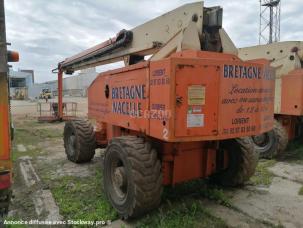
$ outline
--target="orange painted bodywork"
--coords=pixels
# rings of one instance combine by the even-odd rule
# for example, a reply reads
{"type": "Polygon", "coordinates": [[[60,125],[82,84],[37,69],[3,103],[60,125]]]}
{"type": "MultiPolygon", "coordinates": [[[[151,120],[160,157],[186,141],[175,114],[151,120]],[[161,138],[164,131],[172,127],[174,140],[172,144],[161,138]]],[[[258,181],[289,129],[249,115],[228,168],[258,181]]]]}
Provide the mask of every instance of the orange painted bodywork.
{"type": "Polygon", "coordinates": [[[95,119],[101,133],[97,133],[97,141],[103,143],[117,136],[128,134],[141,135],[152,140],[160,142],[164,184],[173,184],[187,180],[209,176],[218,170],[216,166],[218,154],[217,144],[207,143],[210,141],[228,139],[245,136],[256,135],[271,130],[273,125],[274,87],[274,78],[267,60],[242,61],[234,55],[200,51],[182,51],[162,60],[150,62],[144,62],[100,74],[88,89],[88,114],[90,119],[95,119]],[[240,78],[239,66],[251,75],[253,71],[258,72],[258,78],[240,78]]]}
{"type": "Polygon", "coordinates": [[[281,113],[279,114],[289,115],[302,116],[303,114],[303,69],[292,70],[288,75],[282,77],[281,101],[281,113]]]}
{"type": "Polygon", "coordinates": [[[0,78],[0,175],[5,172],[5,174],[2,179],[3,181],[0,185],[0,189],[5,189],[10,187],[11,183],[11,177],[12,173],[10,172],[12,167],[11,161],[11,157],[10,150],[11,152],[10,130],[9,107],[8,99],[8,95],[7,78],[3,75],[1,73],[0,78]]]}
{"type": "Polygon", "coordinates": [[[226,168],[224,164],[220,167],[216,167],[217,159],[217,152],[214,146],[208,144],[210,143],[201,141],[201,142],[172,143],[163,143],[158,150],[162,151],[162,161],[163,183],[165,185],[174,184],[185,181],[200,178],[204,178],[213,174],[218,170],[226,168]]]}
{"type": "Polygon", "coordinates": [[[275,118],[282,124],[288,134],[288,140],[294,140],[297,136],[297,128],[301,126],[302,122],[298,118],[303,115],[303,69],[297,69],[290,72],[286,75],[282,77],[281,88],[281,110],[279,114],[275,114],[275,118]]]}
{"type": "MultiPolygon", "coordinates": [[[[9,130],[8,126],[7,126],[9,122],[8,109],[8,105],[6,104],[7,105],[0,104],[0,121],[1,119],[0,126],[0,160],[8,160],[10,157],[10,152],[9,154],[10,148],[10,141],[9,130]]],[[[1,163],[0,165],[1,167],[1,163]]]]}
{"type": "Polygon", "coordinates": [[[288,137],[288,140],[291,140],[295,139],[297,135],[296,134],[297,127],[300,126],[300,122],[297,116],[291,115],[275,115],[275,119],[279,121],[285,129],[287,133],[288,137]]]}

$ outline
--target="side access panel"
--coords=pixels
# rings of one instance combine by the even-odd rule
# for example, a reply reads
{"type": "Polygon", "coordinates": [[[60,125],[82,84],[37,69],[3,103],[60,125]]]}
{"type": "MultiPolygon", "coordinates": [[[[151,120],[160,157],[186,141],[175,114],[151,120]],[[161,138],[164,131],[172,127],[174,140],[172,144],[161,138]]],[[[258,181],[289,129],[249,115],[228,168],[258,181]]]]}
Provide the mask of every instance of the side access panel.
{"type": "Polygon", "coordinates": [[[188,64],[187,61],[181,61],[174,64],[176,83],[175,81],[176,90],[175,123],[175,137],[196,136],[208,136],[217,134],[218,104],[218,93],[217,95],[218,87],[219,73],[218,66],[212,65],[206,65],[188,64]]]}
{"type": "Polygon", "coordinates": [[[150,136],[166,141],[179,140],[184,141],[189,140],[193,137],[213,136],[217,134],[218,91],[218,86],[219,72],[218,67],[212,64],[203,65],[199,59],[190,59],[172,58],[159,61],[151,62],[150,81],[150,136]]]}

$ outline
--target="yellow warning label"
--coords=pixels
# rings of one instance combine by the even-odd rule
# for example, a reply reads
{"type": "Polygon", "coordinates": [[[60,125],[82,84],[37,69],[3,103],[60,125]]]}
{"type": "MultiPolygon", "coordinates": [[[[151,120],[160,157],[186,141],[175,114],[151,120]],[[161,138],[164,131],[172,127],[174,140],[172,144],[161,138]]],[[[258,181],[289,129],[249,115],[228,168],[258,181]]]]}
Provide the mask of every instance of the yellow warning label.
{"type": "Polygon", "coordinates": [[[204,105],[205,103],[205,86],[199,85],[193,85],[188,87],[188,105],[204,105]]]}

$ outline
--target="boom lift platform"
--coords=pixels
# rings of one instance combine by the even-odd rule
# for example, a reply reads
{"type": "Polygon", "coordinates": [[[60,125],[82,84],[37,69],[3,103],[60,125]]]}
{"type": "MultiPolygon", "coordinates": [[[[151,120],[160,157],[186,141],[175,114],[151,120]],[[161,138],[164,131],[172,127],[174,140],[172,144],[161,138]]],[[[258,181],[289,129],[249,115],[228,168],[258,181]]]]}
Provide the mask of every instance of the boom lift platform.
{"type": "Polygon", "coordinates": [[[281,155],[287,146],[288,141],[302,136],[303,124],[302,120],[303,114],[303,41],[287,41],[285,42],[276,42],[271,44],[240,48],[239,51],[239,57],[244,60],[249,60],[259,58],[266,58],[271,62],[271,66],[275,68],[276,72],[275,89],[275,104],[274,108],[275,122],[273,130],[264,134],[253,137],[256,147],[264,158],[271,158],[278,155],[281,155]]]}
{"type": "Polygon", "coordinates": [[[11,130],[10,106],[8,85],[8,62],[19,62],[19,53],[11,51],[7,51],[6,33],[5,24],[4,0],[0,0],[0,218],[5,214],[7,214],[11,196],[12,172],[11,140],[13,132],[11,130]]]}
{"type": "MultiPolygon", "coordinates": [[[[64,131],[64,144],[68,159],[76,163],[87,162],[93,158],[97,147],[105,148],[103,181],[106,194],[112,205],[123,218],[135,217],[145,213],[159,205],[163,185],[171,185],[199,178],[210,178],[224,185],[234,186],[242,184],[254,174],[258,156],[254,149],[250,136],[270,131],[273,126],[274,75],[267,60],[262,59],[250,61],[243,61],[237,57],[237,50],[222,27],[222,7],[203,7],[203,1],[185,5],[136,27],[132,30],[119,32],[116,37],[72,57],[66,59],[58,64],[58,82],[61,89],[63,73],[70,74],[78,70],[124,60],[125,67],[99,74],[88,89],[88,117],[96,122],[94,126],[86,120],[67,121],[64,131]],[[143,60],[146,55],[151,55],[148,61],[143,60]]],[[[62,93],[59,89],[59,104],[62,104],[62,93]]],[[[62,118],[62,105],[58,106],[62,118]]]]}

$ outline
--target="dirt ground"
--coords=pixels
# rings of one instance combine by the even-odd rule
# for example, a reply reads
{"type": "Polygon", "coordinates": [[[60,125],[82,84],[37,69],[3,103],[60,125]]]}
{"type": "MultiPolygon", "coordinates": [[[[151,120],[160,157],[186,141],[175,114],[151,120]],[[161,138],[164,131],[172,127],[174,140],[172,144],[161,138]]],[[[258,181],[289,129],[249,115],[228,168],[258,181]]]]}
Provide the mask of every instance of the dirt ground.
{"type": "MultiPolygon", "coordinates": [[[[160,208],[138,220],[127,223],[120,220],[105,198],[102,187],[102,162],[103,150],[97,150],[94,159],[90,163],[78,165],[72,163],[66,159],[62,138],[64,123],[37,123],[37,105],[35,101],[12,101],[12,107],[13,119],[16,130],[13,148],[14,170],[13,198],[9,213],[8,220],[75,221],[100,221],[102,225],[107,225],[111,227],[125,227],[129,226],[144,227],[303,227],[302,213],[303,209],[303,148],[299,142],[292,143],[288,148],[286,155],[281,160],[260,160],[256,174],[247,185],[239,189],[225,189],[209,184],[205,181],[196,181],[165,189],[162,202],[160,208]]],[[[77,102],[79,110],[78,115],[84,117],[87,112],[86,98],[69,98],[65,100],[77,102]]]]}
{"type": "MultiPolygon", "coordinates": [[[[55,102],[57,101],[55,97],[54,99],[49,99],[47,104],[45,100],[33,100],[29,101],[17,100],[12,100],[11,104],[12,112],[14,116],[23,117],[37,117],[41,114],[38,112],[39,108],[39,103],[41,103],[42,115],[49,115],[50,103],[55,102]]],[[[73,102],[77,103],[77,115],[80,116],[86,116],[87,114],[87,98],[79,97],[64,97],[63,102],[69,103],[73,102]]],[[[68,105],[69,110],[72,109],[68,105]]]]}

